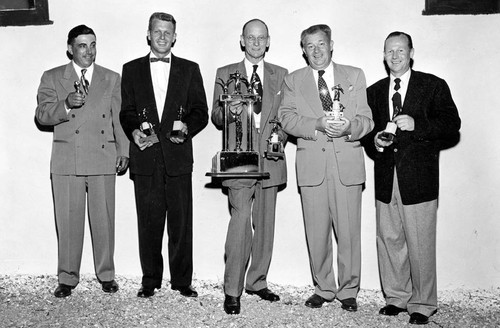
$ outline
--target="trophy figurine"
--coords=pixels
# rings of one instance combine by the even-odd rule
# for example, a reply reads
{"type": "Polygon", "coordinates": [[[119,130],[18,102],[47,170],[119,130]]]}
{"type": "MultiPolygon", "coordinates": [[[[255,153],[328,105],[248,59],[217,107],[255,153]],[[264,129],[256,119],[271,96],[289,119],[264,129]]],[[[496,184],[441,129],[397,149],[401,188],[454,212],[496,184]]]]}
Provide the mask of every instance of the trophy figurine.
{"type": "Polygon", "coordinates": [[[180,106],[177,113],[177,117],[173,124],[173,126],[172,130],[169,134],[169,137],[175,137],[184,140],[187,136],[182,130],[184,124],[182,120],[185,111],[182,106],[180,106]]]}
{"type": "Polygon", "coordinates": [[[394,141],[394,139],[396,135],[397,126],[395,122],[393,122],[394,118],[400,114],[402,110],[402,109],[397,106],[394,109],[392,120],[388,122],[385,129],[379,136],[380,139],[384,141],[394,141]]]}
{"type": "Polygon", "coordinates": [[[284,148],[282,139],[278,133],[281,129],[281,124],[276,117],[268,122],[273,125],[270,136],[267,140],[268,144],[265,153],[266,158],[284,158],[284,148]]]}
{"type": "Polygon", "coordinates": [[[81,94],[82,94],[82,92],[80,88],[80,84],[81,85],[79,81],[75,81],[74,84],[75,92],[81,94]]]}
{"type": "MultiPolygon", "coordinates": [[[[340,119],[343,118],[343,113],[344,107],[340,102],[340,93],[343,93],[343,89],[341,88],[340,83],[332,88],[332,91],[334,91],[334,95],[332,108],[328,111],[324,111],[325,114],[328,118],[327,122],[329,123],[336,124],[345,124],[343,123],[345,122],[340,119]]],[[[328,137],[328,142],[333,142],[332,138],[328,137]]]]}
{"type": "Polygon", "coordinates": [[[159,142],[158,136],[155,133],[152,123],[148,122],[148,118],[147,113],[148,112],[147,108],[143,108],[143,109],[139,114],[139,116],[142,122],[141,121],[140,127],[140,131],[147,135],[139,140],[143,143],[150,141],[154,144],[155,143],[159,142]]]}
{"type": "Polygon", "coordinates": [[[260,101],[261,97],[254,89],[256,83],[249,83],[248,79],[238,71],[230,75],[227,81],[220,79],[216,83],[222,87],[223,92],[219,97],[219,101],[223,107],[222,150],[215,155],[212,160],[212,170],[206,174],[207,176],[227,178],[257,178],[268,177],[269,173],[261,171],[260,162],[260,156],[259,152],[255,151],[253,145],[253,131],[254,119],[253,114],[254,104],[260,101]],[[230,105],[241,104],[244,110],[238,114],[230,112],[230,105]],[[234,83],[234,88],[232,93],[229,92],[229,86],[234,83]],[[231,140],[229,134],[230,129],[229,124],[234,124],[231,128],[231,140]],[[246,92],[242,93],[242,86],[246,86],[246,92]]]}

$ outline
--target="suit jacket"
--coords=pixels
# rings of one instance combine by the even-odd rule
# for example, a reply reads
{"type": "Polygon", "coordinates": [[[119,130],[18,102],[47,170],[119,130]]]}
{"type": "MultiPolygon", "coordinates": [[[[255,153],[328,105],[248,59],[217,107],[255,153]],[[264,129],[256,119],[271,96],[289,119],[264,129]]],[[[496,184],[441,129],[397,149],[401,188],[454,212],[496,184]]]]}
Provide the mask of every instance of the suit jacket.
{"type": "MultiPolygon", "coordinates": [[[[277,113],[281,98],[281,90],[284,78],[288,72],[285,68],[265,62],[264,64],[263,91],[260,129],[260,133],[253,132],[254,140],[253,145],[255,150],[260,153],[260,164],[263,171],[270,174],[269,179],[262,180],[262,186],[267,187],[280,185],[286,183],[287,175],[285,158],[277,160],[264,158],[264,153],[267,148],[267,140],[270,136],[273,124],[268,121],[277,118],[277,113]]],[[[225,82],[229,80],[230,75],[238,71],[243,75],[250,79],[251,74],[247,74],[244,61],[225,66],[218,69],[216,75],[216,82],[214,89],[213,107],[211,115],[212,121],[217,128],[223,129],[223,115],[224,109],[223,104],[219,100],[219,95],[223,93],[222,87],[216,83],[222,79],[225,82]]],[[[228,133],[229,149],[232,150],[235,148],[235,127],[234,120],[230,120],[229,129],[228,133]]],[[[242,116],[243,125],[246,127],[247,117],[246,111],[243,111],[242,116]]],[[[286,142],[288,136],[282,131],[279,132],[283,142],[286,142]]],[[[234,82],[229,87],[228,93],[233,93],[234,89],[234,82]]],[[[246,149],[246,134],[243,135],[243,148],[246,149]]],[[[246,93],[246,87],[242,85],[241,92],[246,93]]],[[[231,181],[225,181],[223,185],[228,185],[231,181]]],[[[247,179],[250,183],[252,179],[247,179]]]]}
{"type": "Polygon", "coordinates": [[[128,156],[129,143],[121,127],[119,119],[120,105],[120,78],[119,74],[95,64],[89,91],[85,104],[80,108],[74,108],[67,113],[65,107],[65,100],[68,94],[75,91],[74,82],[78,80],[78,76],[71,62],[66,65],[60,66],[45,72],[42,76],[38,92],[38,105],[36,109],[36,118],[40,124],[54,126],[52,154],[51,161],[51,173],[62,175],[99,175],[116,173],[116,156],[128,156]]]}
{"type": "Polygon", "coordinates": [[[439,151],[451,139],[455,139],[460,128],[461,122],[449,88],[445,81],[433,75],[412,70],[403,106],[402,114],[407,114],[415,120],[415,131],[402,131],[398,129],[396,135],[396,141],[382,152],[377,152],[374,145],[374,137],[377,132],[384,130],[389,119],[389,93],[390,77],[385,78],[377,82],[368,88],[368,101],[373,113],[375,124],[374,130],[362,140],[369,156],[374,159],[375,177],[375,195],[377,200],[387,203],[391,201],[394,173],[394,166],[396,168],[400,192],[403,204],[410,205],[437,199],[439,190],[439,151]]]}
{"type": "Polygon", "coordinates": [[[148,54],[144,57],[139,58],[127,63],[123,66],[122,81],[122,108],[120,117],[124,131],[131,141],[130,146],[130,174],[151,175],[158,160],[163,160],[167,175],[176,176],[192,173],[193,166],[192,138],[208,124],[208,110],[203,82],[199,67],[196,63],[172,55],[168,88],[162,115],[160,119],[156,107],[148,54]],[[140,126],[141,120],[140,116],[144,108],[147,108],[147,120],[152,124],[159,139],[158,143],[141,151],[133,141],[132,132],[140,126]],[[183,144],[174,144],[168,138],[181,105],[185,111],[182,121],[187,124],[189,135],[183,144]]]}
{"type": "MultiPolygon", "coordinates": [[[[326,167],[326,156],[325,149],[332,146],[332,142],[327,142],[327,137],[321,132],[315,130],[316,120],[324,115],[312,68],[308,66],[298,70],[285,77],[284,97],[279,110],[279,116],[286,132],[297,137],[297,146],[296,163],[298,186],[315,186],[321,184],[325,177],[326,167]]],[[[351,121],[351,138],[333,138],[333,144],[341,183],[347,186],[362,184],[366,177],[364,163],[364,156],[359,139],[372,130],[373,126],[371,111],[367,104],[365,75],[362,70],[356,67],[334,64],[334,76],[335,84],[340,84],[345,93],[341,95],[340,101],[345,107],[343,116],[351,121]]]]}

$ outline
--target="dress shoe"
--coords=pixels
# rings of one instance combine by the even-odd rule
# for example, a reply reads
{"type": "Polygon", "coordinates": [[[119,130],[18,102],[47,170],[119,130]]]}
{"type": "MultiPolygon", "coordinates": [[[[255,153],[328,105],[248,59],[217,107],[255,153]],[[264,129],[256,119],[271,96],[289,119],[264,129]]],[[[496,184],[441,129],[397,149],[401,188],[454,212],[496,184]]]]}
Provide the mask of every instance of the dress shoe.
{"type": "Polygon", "coordinates": [[[429,320],[428,321],[429,317],[417,312],[411,313],[409,322],[410,324],[423,325],[428,324],[429,320]]]}
{"type": "Polygon", "coordinates": [[[183,286],[181,287],[172,287],[172,290],[176,290],[179,291],[182,296],[189,297],[198,297],[198,294],[196,290],[191,286],[183,286]]]}
{"type": "Polygon", "coordinates": [[[141,287],[138,292],[137,296],[141,298],[148,298],[153,296],[154,294],[154,288],[149,288],[142,286],[141,287]]]}
{"type": "Polygon", "coordinates": [[[250,295],[256,295],[260,297],[262,299],[271,302],[279,301],[280,299],[280,297],[271,291],[267,288],[264,288],[257,291],[246,290],[246,293],[250,295]]]}
{"type": "Polygon", "coordinates": [[[314,294],[306,300],[305,304],[307,307],[314,308],[321,308],[324,302],[331,302],[316,294],[314,294]]]}
{"type": "Polygon", "coordinates": [[[59,284],[55,291],[54,292],[54,296],[58,298],[63,298],[71,295],[71,290],[75,288],[74,286],[70,286],[65,284],[59,284]]]}
{"type": "Polygon", "coordinates": [[[101,282],[102,288],[103,291],[107,293],[114,293],[118,291],[119,287],[115,280],[111,280],[113,281],[107,281],[101,282]]]}
{"type": "Polygon", "coordinates": [[[232,314],[231,315],[240,313],[240,297],[236,297],[228,295],[225,295],[224,307],[224,311],[228,314],[232,314]]]}
{"type": "Polygon", "coordinates": [[[402,312],[406,312],[408,310],[392,305],[387,305],[385,306],[379,310],[379,314],[389,316],[395,316],[402,312]]]}
{"type": "Polygon", "coordinates": [[[353,312],[357,311],[358,307],[357,303],[355,298],[346,298],[348,299],[340,300],[340,301],[342,305],[341,306],[342,309],[347,310],[345,311],[353,312]]]}

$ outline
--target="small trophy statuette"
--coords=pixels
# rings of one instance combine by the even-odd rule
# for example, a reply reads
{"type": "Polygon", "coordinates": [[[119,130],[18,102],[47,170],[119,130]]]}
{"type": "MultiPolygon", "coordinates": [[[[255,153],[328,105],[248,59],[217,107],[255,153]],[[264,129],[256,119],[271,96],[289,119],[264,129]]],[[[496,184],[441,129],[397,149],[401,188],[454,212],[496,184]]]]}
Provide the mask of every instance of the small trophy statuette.
{"type": "Polygon", "coordinates": [[[279,134],[279,132],[281,129],[281,124],[276,117],[268,122],[273,125],[270,136],[267,140],[268,144],[265,153],[265,157],[268,158],[272,157],[277,158],[284,158],[284,148],[282,139],[279,134]]]}
{"type": "Polygon", "coordinates": [[[150,141],[154,144],[155,143],[159,142],[158,136],[155,133],[152,123],[148,122],[147,109],[148,108],[143,108],[142,113],[141,111],[139,115],[142,122],[141,121],[140,127],[140,131],[147,135],[146,136],[146,137],[139,139],[142,143],[150,141]]]}
{"type": "Polygon", "coordinates": [[[343,113],[344,107],[340,102],[340,93],[344,94],[343,93],[343,90],[340,85],[340,83],[332,88],[334,92],[333,104],[331,113],[329,121],[332,123],[340,123],[344,124],[341,118],[343,118],[343,113]]]}
{"type": "Polygon", "coordinates": [[[82,94],[82,92],[80,88],[80,84],[81,85],[79,81],[75,81],[74,84],[75,92],[79,94],[82,94]]]}
{"type": "Polygon", "coordinates": [[[393,122],[394,118],[400,114],[402,110],[402,109],[397,106],[394,109],[392,120],[388,122],[384,131],[379,136],[380,139],[384,141],[394,141],[394,139],[396,135],[397,126],[395,122],[393,122]]]}
{"type": "Polygon", "coordinates": [[[178,138],[184,140],[187,136],[182,130],[184,124],[182,120],[185,111],[182,106],[180,106],[177,112],[177,117],[173,124],[173,126],[172,130],[169,135],[169,137],[173,137],[178,138]]]}

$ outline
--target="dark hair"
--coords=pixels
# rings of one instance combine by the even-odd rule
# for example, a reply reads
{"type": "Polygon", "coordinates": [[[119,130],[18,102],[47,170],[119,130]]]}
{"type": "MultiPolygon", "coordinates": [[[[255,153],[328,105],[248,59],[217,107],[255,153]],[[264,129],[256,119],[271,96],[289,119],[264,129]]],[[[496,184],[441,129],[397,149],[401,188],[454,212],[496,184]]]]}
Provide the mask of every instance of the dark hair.
{"type": "Polygon", "coordinates": [[[243,25],[242,31],[242,35],[244,35],[245,27],[246,29],[247,25],[253,22],[259,22],[263,24],[265,26],[267,34],[269,35],[269,30],[267,24],[261,20],[256,18],[250,20],[243,25]]]}
{"type": "Polygon", "coordinates": [[[148,31],[151,31],[153,20],[156,19],[164,21],[170,22],[173,24],[174,30],[175,32],[176,26],[176,22],[175,18],[171,15],[163,12],[156,12],[151,15],[149,20],[148,31]]]}
{"type": "Polygon", "coordinates": [[[303,48],[304,44],[304,39],[309,35],[314,34],[318,32],[324,32],[327,36],[328,39],[331,40],[331,30],[329,26],[325,24],[317,24],[319,25],[315,25],[311,26],[303,31],[302,30],[301,37],[301,45],[303,48]]]}
{"type": "Polygon", "coordinates": [[[93,30],[85,25],[80,25],[73,28],[69,31],[68,36],[67,44],[70,45],[71,45],[76,38],[80,35],[90,34],[96,36],[93,30]]]}
{"type": "Polygon", "coordinates": [[[395,32],[392,32],[388,35],[384,42],[384,48],[385,46],[385,41],[387,41],[389,38],[394,37],[404,36],[407,38],[408,42],[408,46],[410,50],[413,49],[413,44],[412,39],[410,35],[404,32],[397,31],[393,31],[395,32]]]}

